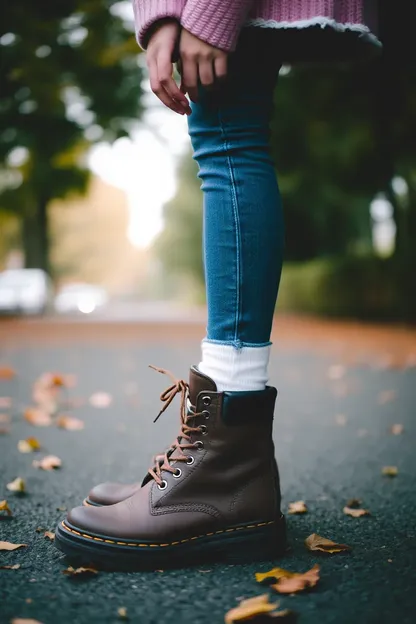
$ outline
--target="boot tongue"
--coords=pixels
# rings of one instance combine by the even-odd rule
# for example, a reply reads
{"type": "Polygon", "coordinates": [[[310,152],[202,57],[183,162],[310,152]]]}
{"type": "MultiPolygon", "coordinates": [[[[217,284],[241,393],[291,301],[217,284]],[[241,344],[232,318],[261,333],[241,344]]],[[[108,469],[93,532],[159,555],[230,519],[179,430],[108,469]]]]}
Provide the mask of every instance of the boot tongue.
{"type": "Polygon", "coordinates": [[[209,377],[200,372],[196,366],[192,366],[190,370],[189,385],[189,399],[192,405],[196,407],[197,398],[200,392],[217,392],[217,388],[215,382],[209,377]]]}

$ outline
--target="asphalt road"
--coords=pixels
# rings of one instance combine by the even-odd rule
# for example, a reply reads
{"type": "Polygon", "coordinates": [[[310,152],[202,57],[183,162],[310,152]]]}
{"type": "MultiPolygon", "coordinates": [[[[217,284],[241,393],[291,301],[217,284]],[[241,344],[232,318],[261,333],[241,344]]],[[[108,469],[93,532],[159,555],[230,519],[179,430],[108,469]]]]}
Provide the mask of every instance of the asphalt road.
{"type": "MultiPolygon", "coordinates": [[[[53,530],[65,509],[79,503],[93,484],[107,479],[140,480],[148,468],[151,456],[174,438],[178,424],[178,407],[173,406],[153,425],[153,419],[159,409],[159,395],[167,384],[165,378],[146,367],[150,363],[172,370],[179,376],[186,376],[189,364],[197,362],[200,348],[193,329],[188,335],[182,328],[149,332],[132,329],[118,342],[116,330],[84,333],[62,325],[54,332],[29,330],[33,340],[22,339],[24,332],[11,325],[11,334],[4,325],[0,365],[12,366],[18,373],[17,382],[0,381],[0,396],[14,396],[10,432],[0,436],[0,499],[8,499],[14,517],[0,520],[0,540],[29,545],[14,552],[0,552],[0,565],[21,564],[18,570],[0,570],[0,623],[9,623],[14,618],[33,618],[44,624],[118,623],[118,607],[126,607],[130,622],[145,624],[185,623],[212,624],[223,622],[225,613],[241,599],[268,591],[254,581],[254,573],[276,566],[303,572],[319,562],[322,579],[312,592],[278,597],[281,607],[296,610],[300,622],[350,624],[411,623],[415,618],[416,508],[415,478],[416,474],[416,369],[411,355],[407,368],[391,368],[388,356],[377,355],[372,365],[340,361],[333,351],[275,342],[271,364],[271,381],[280,388],[275,421],[275,438],[284,494],[284,511],[290,501],[305,500],[309,511],[303,515],[288,515],[291,551],[282,560],[239,566],[204,566],[194,569],[147,573],[100,573],[88,579],[73,580],[61,573],[68,564],[39,528],[53,530]],[[31,403],[31,383],[45,371],[77,374],[77,385],[68,394],[83,404],[69,412],[86,422],[83,431],[65,431],[54,426],[37,428],[23,420],[22,409],[31,403]],[[62,469],[47,473],[31,467],[35,454],[21,454],[16,447],[19,440],[36,435],[44,451],[61,457],[62,469]],[[350,554],[321,555],[308,552],[303,542],[312,532],[352,546],[350,554]],[[360,498],[372,516],[354,519],[343,514],[343,508],[349,498],[360,498]],[[88,398],[97,391],[111,394],[112,405],[99,409],[89,404],[88,398]],[[20,496],[7,491],[6,484],[18,476],[25,478],[28,494],[20,496]],[[381,470],[386,464],[399,468],[395,478],[382,477],[381,470]],[[402,435],[388,433],[392,424],[403,424],[402,435]]],[[[362,343],[358,363],[367,347],[362,343]]]]}

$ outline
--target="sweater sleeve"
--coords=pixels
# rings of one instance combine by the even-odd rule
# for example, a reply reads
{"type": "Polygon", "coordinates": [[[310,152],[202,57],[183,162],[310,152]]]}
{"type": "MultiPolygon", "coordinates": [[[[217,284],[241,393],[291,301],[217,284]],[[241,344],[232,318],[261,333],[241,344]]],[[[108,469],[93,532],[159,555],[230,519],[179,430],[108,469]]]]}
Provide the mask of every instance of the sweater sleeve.
{"type": "Polygon", "coordinates": [[[148,42],[148,34],[149,30],[155,22],[161,19],[170,18],[180,21],[183,9],[187,0],[133,0],[133,6],[135,22],[136,34],[139,45],[145,50],[148,42]]]}
{"type": "Polygon", "coordinates": [[[182,14],[181,21],[182,26],[194,35],[213,46],[226,51],[231,51],[235,48],[240,31],[255,0],[187,0],[182,14]]]}

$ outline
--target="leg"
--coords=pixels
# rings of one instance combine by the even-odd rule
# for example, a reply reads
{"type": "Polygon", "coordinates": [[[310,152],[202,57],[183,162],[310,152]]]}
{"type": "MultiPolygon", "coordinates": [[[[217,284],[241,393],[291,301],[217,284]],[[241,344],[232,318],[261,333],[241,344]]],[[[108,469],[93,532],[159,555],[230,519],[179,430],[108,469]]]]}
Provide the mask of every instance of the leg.
{"type": "Polygon", "coordinates": [[[203,344],[203,361],[200,366],[202,372],[212,376],[222,390],[256,390],[264,388],[270,341],[270,334],[281,272],[283,248],[283,220],[281,204],[274,168],[269,149],[269,125],[273,107],[273,94],[279,66],[270,71],[270,64],[265,63],[266,53],[265,47],[251,45],[250,36],[242,37],[240,48],[231,59],[228,83],[218,92],[203,92],[189,119],[189,129],[194,149],[194,156],[199,165],[204,197],[204,250],[208,313],[207,337],[203,344]],[[246,378],[240,376],[245,370],[246,378]]]}

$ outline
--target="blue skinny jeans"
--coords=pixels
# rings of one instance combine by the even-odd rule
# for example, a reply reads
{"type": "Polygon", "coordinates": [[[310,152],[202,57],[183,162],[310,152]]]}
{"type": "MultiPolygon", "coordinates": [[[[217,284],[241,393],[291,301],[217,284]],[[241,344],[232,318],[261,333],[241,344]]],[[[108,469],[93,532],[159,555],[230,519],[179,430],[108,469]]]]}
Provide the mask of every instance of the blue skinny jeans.
{"type": "Polygon", "coordinates": [[[241,36],[236,52],[229,56],[228,80],[221,87],[211,91],[201,89],[199,101],[192,105],[192,114],[188,117],[189,131],[202,182],[203,200],[203,235],[204,261],[208,311],[207,340],[240,348],[244,346],[265,346],[270,344],[270,337],[282,266],[284,239],[284,228],[281,201],[273,162],[269,150],[270,120],[273,109],[273,95],[280,65],[271,55],[265,39],[249,30],[241,36]]]}

